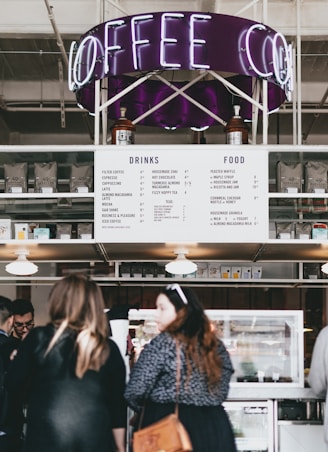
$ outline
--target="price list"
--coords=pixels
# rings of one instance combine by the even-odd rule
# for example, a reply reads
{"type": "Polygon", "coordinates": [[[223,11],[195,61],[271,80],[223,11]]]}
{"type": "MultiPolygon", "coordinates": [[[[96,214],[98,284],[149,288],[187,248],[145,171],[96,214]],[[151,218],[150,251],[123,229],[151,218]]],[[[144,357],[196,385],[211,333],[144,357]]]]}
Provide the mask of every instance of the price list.
{"type": "Polygon", "coordinates": [[[100,149],[95,152],[95,237],[97,241],[118,243],[123,242],[216,242],[257,241],[266,239],[268,230],[267,175],[267,153],[262,153],[247,146],[220,148],[213,146],[168,146],[144,147],[133,145],[104,150],[100,149]]]}

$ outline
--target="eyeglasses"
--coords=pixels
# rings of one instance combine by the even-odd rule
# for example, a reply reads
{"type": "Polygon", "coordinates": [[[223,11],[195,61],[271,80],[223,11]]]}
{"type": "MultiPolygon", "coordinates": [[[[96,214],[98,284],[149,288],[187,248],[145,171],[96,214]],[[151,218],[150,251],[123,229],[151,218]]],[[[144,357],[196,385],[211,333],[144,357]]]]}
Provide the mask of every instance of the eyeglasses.
{"type": "Polygon", "coordinates": [[[186,297],[179,284],[175,283],[173,284],[171,284],[166,287],[167,290],[175,290],[178,294],[182,302],[187,305],[188,303],[188,301],[186,297]]]}
{"type": "Polygon", "coordinates": [[[32,321],[28,321],[30,322],[23,323],[19,322],[15,322],[13,327],[19,330],[23,330],[25,328],[29,330],[33,328],[34,326],[34,322],[32,321]]]}

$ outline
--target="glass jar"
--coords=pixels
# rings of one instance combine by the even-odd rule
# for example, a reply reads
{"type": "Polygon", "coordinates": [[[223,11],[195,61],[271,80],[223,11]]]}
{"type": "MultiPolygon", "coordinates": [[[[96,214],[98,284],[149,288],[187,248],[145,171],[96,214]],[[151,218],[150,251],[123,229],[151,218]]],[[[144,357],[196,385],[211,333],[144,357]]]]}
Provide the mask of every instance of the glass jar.
{"type": "Polygon", "coordinates": [[[119,119],[115,121],[111,128],[111,132],[112,144],[119,145],[127,145],[134,144],[135,140],[135,131],[136,129],[134,124],[130,120],[126,118],[126,108],[121,106],[120,111],[121,115],[119,119]]]}
{"type": "Polygon", "coordinates": [[[234,105],[234,115],[228,122],[224,130],[226,134],[226,143],[229,144],[235,145],[248,144],[248,128],[243,119],[239,114],[240,110],[240,105],[234,105]]]}

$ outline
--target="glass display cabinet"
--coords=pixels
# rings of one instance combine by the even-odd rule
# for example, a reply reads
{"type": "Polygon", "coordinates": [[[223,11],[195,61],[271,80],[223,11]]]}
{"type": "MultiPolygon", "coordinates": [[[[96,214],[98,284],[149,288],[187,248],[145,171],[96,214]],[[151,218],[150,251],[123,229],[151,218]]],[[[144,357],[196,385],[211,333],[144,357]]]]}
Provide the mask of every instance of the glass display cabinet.
{"type": "Polygon", "coordinates": [[[224,406],[229,416],[234,433],[236,445],[238,451],[250,451],[273,452],[273,448],[274,440],[273,436],[274,432],[273,428],[274,416],[273,401],[269,400],[265,401],[248,402],[244,401],[236,402],[229,401],[224,403],[224,406]]]}
{"type": "MultiPolygon", "coordinates": [[[[303,340],[303,311],[296,311],[285,310],[281,311],[255,310],[207,310],[206,312],[211,320],[218,336],[225,344],[230,354],[235,371],[231,381],[231,386],[238,385],[252,386],[256,384],[274,387],[304,387],[303,340]]],[[[154,319],[155,310],[130,310],[129,314],[130,324],[130,333],[137,357],[144,345],[152,339],[158,333],[154,319]]]]}

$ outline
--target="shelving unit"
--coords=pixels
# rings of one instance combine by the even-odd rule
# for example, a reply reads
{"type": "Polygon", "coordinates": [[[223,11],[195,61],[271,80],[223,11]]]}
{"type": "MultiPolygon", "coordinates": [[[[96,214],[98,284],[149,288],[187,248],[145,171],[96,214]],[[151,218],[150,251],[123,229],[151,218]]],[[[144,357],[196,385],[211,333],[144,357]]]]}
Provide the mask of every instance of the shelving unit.
{"type": "MultiPolygon", "coordinates": [[[[55,244],[60,248],[66,236],[57,229],[60,224],[67,225],[62,227],[70,238],[69,244],[74,246],[76,238],[81,245],[80,228],[88,229],[88,233],[84,238],[84,245],[93,244],[94,202],[93,186],[86,186],[73,192],[73,184],[90,183],[89,179],[83,173],[83,166],[88,169],[88,173],[93,173],[93,152],[88,149],[66,150],[59,147],[36,148],[16,147],[5,147],[0,155],[0,225],[2,219],[2,226],[0,237],[0,243],[6,245],[3,249],[11,253],[18,247],[27,247],[32,257],[36,258],[36,250],[43,256],[49,254],[48,248],[53,249],[55,244]],[[16,233],[15,228],[27,224],[29,229],[24,233],[23,242],[16,233]],[[42,238],[34,237],[35,228],[41,228],[50,235],[48,241],[47,234],[42,238]],[[73,174],[73,166],[81,168],[80,180],[76,182],[76,178],[73,174]],[[24,165],[24,171],[19,172],[17,165],[24,165]],[[6,231],[6,222],[10,223],[6,231]]],[[[81,255],[77,251],[77,256],[81,255]]]]}
{"type": "MultiPolygon", "coordinates": [[[[98,225],[101,219],[96,210],[95,201],[101,199],[101,192],[97,190],[85,193],[77,193],[69,192],[69,167],[72,162],[94,162],[100,151],[104,159],[111,159],[111,151],[118,151],[117,147],[89,146],[47,146],[46,151],[43,147],[17,146],[5,146],[0,148],[0,218],[10,218],[13,223],[80,223],[90,222],[98,225]],[[56,160],[58,164],[58,193],[35,193],[33,189],[33,172],[29,176],[27,193],[4,193],[3,163],[8,162],[28,160],[30,169],[35,159],[39,162],[56,160]]],[[[243,286],[274,287],[282,286],[297,287],[305,285],[311,287],[326,286],[328,282],[325,278],[309,279],[304,271],[303,264],[320,264],[326,262],[328,255],[328,241],[309,239],[276,239],[266,230],[259,241],[249,240],[242,235],[233,239],[234,233],[232,227],[230,240],[222,239],[218,225],[217,241],[189,243],[188,228],[184,231],[189,253],[187,257],[198,263],[218,262],[222,265],[249,266],[255,265],[262,266],[263,270],[261,279],[192,277],[186,278],[174,277],[175,280],[193,285],[243,286]],[[282,272],[277,272],[280,265],[282,272]]],[[[122,241],[113,240],[110,232],[100,239],[94,236],[89,240],[73,238],[69,240],[54,239],[44,240],[0,240],[2,248],[0,263],[11,261],[18,246],[27,246],[30,252],[30,258],[40,264],[52,262],[66,262],[71,264],[84,263],[92,274],[92,266],[96,263],[115,266],[115,271],[94,276],[103,283],[128,285],[135,284],[156,285],[173,278],[122,277],[119,272],[120,262],[157,262],[163,265],[174,258],[173,251],[176,245],[165,243],[165,236],[162,243],[147,240],[147,233],[142,241],[132,232],[127,232],[122,241]]],[[[263,223],[279,221],[306,222],[328,222],[328,213],[308,218],[303,213],[299,215],[292,206],[277,206],[282,200],[299,202],[305,199],[328,199],[328,193],[279,193],[274,191],[276,184],[276,161],[281,160],[296,162],[319,159],[324,160],[328,147],[324,146],[311,147],[303,146],[256,146],[255,150],[260,156],[267,155],[267,167],[258,169],[260,183],[263,176],[267,183],[267,212],[257,212],[263,219],[263,223]],[[276,218],[280,211],[292,218],[276,218]]],[[[236,147],[219,145],[215,146],[207,146],[216,158],[220,155],[248,155],[253,149],[247,146],[236,147]]],[[[194,146],[176,146],[176,153],[189,151],[202,158],[203,147],[198,148],[194,146]]],[[[133,146],[119,150],[120,153],[129,152],[139,156],[141,152],[145,151],[144,146],[133,146]]],[[[155,152],[160,155],[167,149],[157,145],[155,152]]],[[[96,173],[94,177],[98,185],[100,176],[96,173]]],[[[200,208],[197,199],[193,208],[200,208]]],[[[205,181],[199,180],[196,184],[201,184],[205,181]]],[[[33,280],[37,280],[38,276],[34,275],[33,280]]],[[[203,228],[200,222],[199,231],[203,228]]],[[[149,145],[146,150],[153,149],[149,145]]],[[[4,274],[4,280],[9,278],[4,274]]]]}

